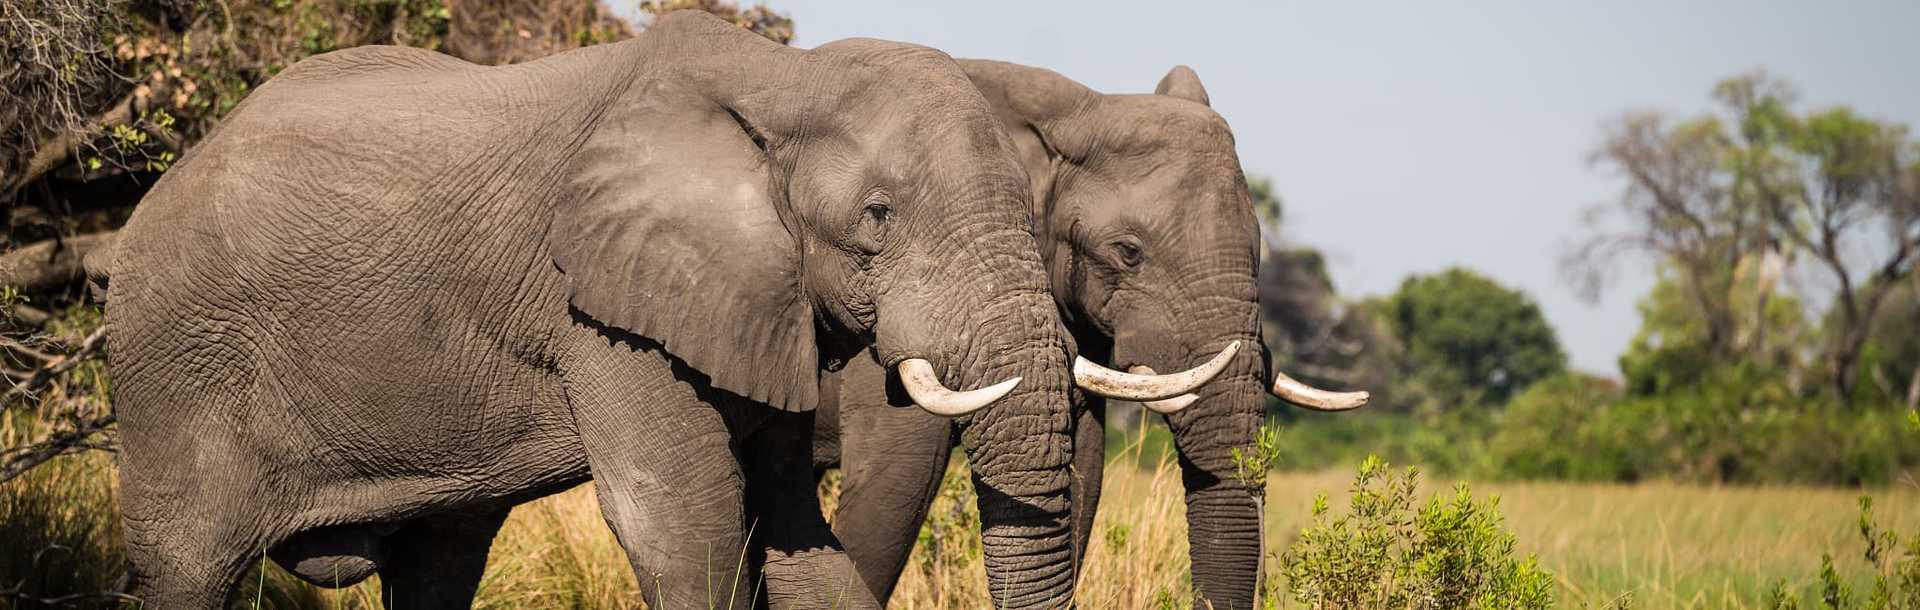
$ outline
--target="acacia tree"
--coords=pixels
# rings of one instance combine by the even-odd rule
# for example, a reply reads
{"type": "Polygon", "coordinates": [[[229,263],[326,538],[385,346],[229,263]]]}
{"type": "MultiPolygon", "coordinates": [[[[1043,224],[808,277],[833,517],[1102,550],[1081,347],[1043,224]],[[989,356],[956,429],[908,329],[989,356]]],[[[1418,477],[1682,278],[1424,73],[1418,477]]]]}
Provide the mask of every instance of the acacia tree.
{"type": "Polygon", "coordinates": [[[1864,118],[1845,106],[1803,113],[1793,111],[1797,96],[1789,83],[1755,72],[1723,81],[1712,91],[1721,111],[1673,123],[1659,113],[1631,112],[1609,126],[1594,162],[1616,169],[1628,183],[1617,203],[1595,212],[1620,212],[1629,226],[1623,231],[1592,235],[1569,252],[1563,267],[1588,296],[1596,296],[1618,253],[1638,251],[1670,264],[1705,327],[1705,345],[1714,358],[1729,359],[1767,352],[1767,323],[1752,324],[1750,333],[1740,333],[1735,304],[1743,291],[1754,291],[1762,303],[1748,311],[1762,316],[1780,273],[1801,263],[1831,287],[1825,294],[1806,295],[1801,301],[1831,303],[1820,351],[1820,366],[1833,396],[1843,404],[1853,401],[1862,375],[1859,364],[1889,295],[1910,280],[1920,244],[1920,144],[1909,139],[1906,126],[1864,118]]]}

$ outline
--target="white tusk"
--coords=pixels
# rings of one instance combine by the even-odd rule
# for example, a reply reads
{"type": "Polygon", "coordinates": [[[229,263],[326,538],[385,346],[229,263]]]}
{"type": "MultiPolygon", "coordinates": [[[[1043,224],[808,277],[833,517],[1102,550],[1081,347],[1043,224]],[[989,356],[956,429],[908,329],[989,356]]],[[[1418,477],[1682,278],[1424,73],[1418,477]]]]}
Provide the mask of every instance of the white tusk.
{"type": "MultiPolygon", "coordinates": [[[[1187,393],[1169,399],[1141,402],[1142,406],[1152,411],[1163,414],[1172,414],[1182,410],[1198,400],[1198,395],[1187,393]]],[[[1143,365],[1130,366],[1129,372],[1144,375],[1158,375],[1151,367],[1143,365]]]]}
{"type": "Polygon", "coordinates": [[[953,417],[969,414],[994,402],[1007,394],[1023,379],[1015,377],[987,387],[968,391],[955,391],[948,388],[941,382],[929,361],[918,358],[911,358],[898,363],[897,370],[903,386],[917,405],[932,414],[953,417]]]}
{"type": "Polygon", "coordinates": [[[1188,393],[1210,381],[1222,371],[1238,350],[1239,341],[1235,341],[1206,363],[1186,371],[1165,375],[1141,375],[1113,370],[1096,364],[1081,357],[1076,357],[1073,368],[1073,376],[1077,386],[1097,395],[1124,400],[1143,401],[1164,400],[1188,393]]]}
{"type": "Polygon", "coordinates": [[[1271,374],[1273,381],[1269,391],[1278,398],[1310,410],[1332,412],[1351,410],[1365,405],[1370,398],[1370,393],[1365,391],[1345,392],[1335,392],[1315,388],[1293,378],[1275,369],[1271,374]]]}

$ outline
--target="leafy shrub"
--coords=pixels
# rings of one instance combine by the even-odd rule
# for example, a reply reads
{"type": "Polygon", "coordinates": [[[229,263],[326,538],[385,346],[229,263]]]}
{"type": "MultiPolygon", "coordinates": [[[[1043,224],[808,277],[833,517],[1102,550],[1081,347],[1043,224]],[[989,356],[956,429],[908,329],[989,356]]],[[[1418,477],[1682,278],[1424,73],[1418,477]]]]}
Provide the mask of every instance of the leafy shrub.
{"type": "Polygon", "coordinates": [[[1920,448],[1901,419],[1908,414],[1889,409],[1842,409],[1828,401],[1795,393],[1778,373],[1752,367],[1726,366],[1702,374],[1694,384],[1669,388],[1661,395],[1624,395],[1602,380],[1564,375],[1535,385],[1515,398],[1500,416],[1488,446],[1485,475],[1504,478],[1610,481],[1629,482],[1650,479],[1723,483],[1809,483],[1855,485],[1886,484],[1920,467],[1920,448]]]}
{"type": "MultiPolygon", "coordinates": [[[[1862,496],[1859,503],[1858,530],[1867,547],[1862,556],[1874,573],[1873,587],[1864,600],[1857,603],[1852,589],[1845,582],[1835,564],[1831,554],[1822,554],[1820,572],[1817,578],[1820,607],[1835,610],[1920,610],[1920,534],[1916,534],[1906,541],[1903,549],[1899,535],[1892,531],[1880,529],[1873,518],[1871,497],[1862,496]]],[[[1801,606],[1800,599],[1784,581],[1775,585],[1769,595],[1768,606],[1776,610],[1798,610],[1801,606]]]]}
{"type": "Polygon", "coordinates": [[[1551,574],[1539,568],[1533,557],[1515,558],[1513,535],[1504,529],[1497,498],[1476,502],[1466,484],[1457,485],[1451,495],[1434,496],[1416,510],[1420,471],[1412,468],[1397,476],[1384,461],[1372,456],[1362,463],[1352,488],[1349,509],[1346,515],[1333,516],[1324,493],[1314,499],[1313,518],[1282,558],[1288,590],[1296,601],[1315,608],[1515,609],[1553,607],[1555,583],[1551,574]]]}
{"type": "Polygon", "coordinates": [[[1486,409],[1458,409],[1436,414],[1376,413],[1354,414],[1328,413],[1302,413],[1296,408],[1289,413],[1275,414],[1281,425],[1275,463],[1278,468],[1296,471],[1321,471],[1344,464],[1356,463],[1373,454],[1393,463],[1417,464],[1428,471],[1443,475],[1472,475],[1488,471],[1486,440],[1493,430],[1490,411],[1486,409]]]}

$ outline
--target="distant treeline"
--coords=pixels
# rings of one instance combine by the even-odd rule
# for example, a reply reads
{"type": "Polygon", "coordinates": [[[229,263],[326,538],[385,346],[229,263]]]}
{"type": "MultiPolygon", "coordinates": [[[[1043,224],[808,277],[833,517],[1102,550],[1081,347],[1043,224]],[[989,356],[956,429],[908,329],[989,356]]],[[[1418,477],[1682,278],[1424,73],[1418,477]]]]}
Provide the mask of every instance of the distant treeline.
{"type": "Polygon", "coordinates": [[[1269,341],[1286,368],[1329,386],[1374,390],[1376,401],[1363,412],[1326,415],[1273,406],[1283,432],[1281,468],[1311,469],[1353,463],[1367,454],[1465,476],[1630,481],[1653,478],[1736,483],[1787,482],[1878,485],[1920,473],[1920,428],[1910,424],[1920,399],[1920,279],[1912,272],[1920,253],[1920,146],[1904,125],[1867,118],[1844,106],[1800,113],[1792,87],[1760,72],[1724,80],[1712,90],[1718,111],[1678,120],[1655,113],[1629,112],[1607,126],[1591,160],[1623,182],[1619,198],[1588,213],[1590,231],[1563,254],[1562,271],[1584,296],[1597,298],[1628,260],[1648,261],[1658,281],[1640,300],[1641,328],[1620,360],[1616,378],[1569,371],[1557,339],[1530,297],[1465,269],[1412,277],[1390,296],[1340,304],[1317,251],[1279,247],[1263,261],[1261,288],[1269,341]]]}

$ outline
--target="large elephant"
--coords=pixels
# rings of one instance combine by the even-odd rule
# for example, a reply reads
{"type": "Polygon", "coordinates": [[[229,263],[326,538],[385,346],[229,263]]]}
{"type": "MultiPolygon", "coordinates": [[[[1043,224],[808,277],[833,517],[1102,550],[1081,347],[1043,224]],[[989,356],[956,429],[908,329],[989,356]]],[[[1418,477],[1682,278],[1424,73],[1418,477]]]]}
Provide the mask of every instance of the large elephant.
{"type": "Polygon", "coordinates": [[[982,483],[980,506],[993,599],[1005,607],[1064,607],[1073,591],[1069,513],[1069,342],[1048,293],[1023,171],[991,108],[951,59],[933,49],[869,40],[842,41],[808,51],[779,46],[702,13],[674,13],[637,38],[513,66],[483,67],[412,48],[361,48],[309,58],[266,83],[156,185],[110,249],[87,262],[105,294],[120,430],[121,504],[137,592],[152,608],[217,608],[262,553],[314,584],[346,585],[380,573],[389,606],[413,609],[469,605],[491,540],[510,506],[593,479],[603,512],[654,608],[748,606],[756,582],[746,548],[767,547],[766,582],[780,605],[806,605],[807,579],[853,576],[819,516],[772,509],[814,499],[808,448],[821,371],[852,361],[889,370],[927,410],[969,415],[967,450],[982,483]]]}
{"type": "MultiPolygon", "coordinates": [[[[1145,405],[1164,414],[1174,436],[1186,493],[1195,608],[1252,608],[1259,575],[1262,490],[1237,478],[1232,450],[1253,445],[1269,391],[1309,408],[1338,411],[1362,405],[1367,394],[1322,392],[1272,370],[1260,340],[1256,287],[1258,228],[1228,125],[1209,108],[1208,96],[1192,69],[1177,66],[1162,79],[1154,96],[1100,94],[1051,71],[999,62],[962,59],[962,68],[993,105],[1030,175],[1036,231],[1054,299],[1083,357],[1139,372],[1185,368],[1238,345],[1245,346],[1218,377],[1195,393],[1145,405]]],[[[877,599],[888,600],[946,466],[952,435],[949,421],[894,407],[909,403],[878,366],[851,366],[830,378],[816,424],[815,468],[841,467],[844,477],[834,529],[877,599]]],[[[1097,509],[1104,452],[1105,402],[1100,396],[1076,395],[1073,496],[1076,565],[1097,509]]]]}

